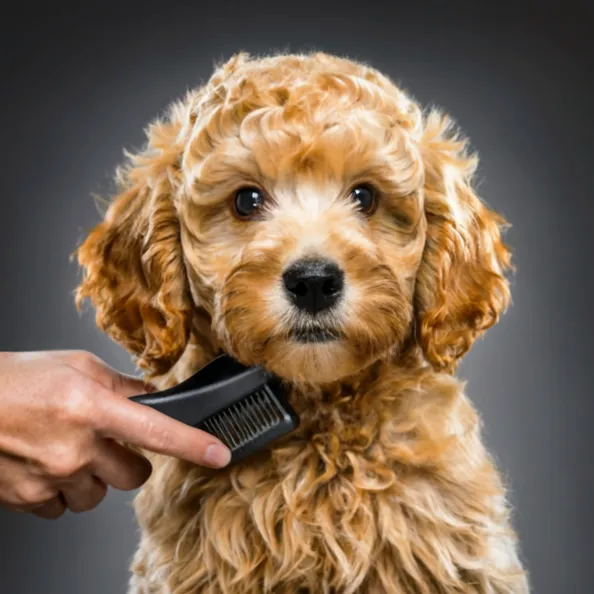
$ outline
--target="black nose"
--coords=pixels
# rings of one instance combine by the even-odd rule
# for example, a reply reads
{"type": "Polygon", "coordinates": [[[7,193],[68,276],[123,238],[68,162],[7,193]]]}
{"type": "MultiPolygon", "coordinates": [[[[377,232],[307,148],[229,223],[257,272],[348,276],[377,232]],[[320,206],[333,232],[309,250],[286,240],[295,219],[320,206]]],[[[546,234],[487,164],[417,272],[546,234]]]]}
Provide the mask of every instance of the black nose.
{"type": "Polygon", "coordinates": [[[342,293],[344,285],[344,275],[342,271],[335,263],[325,260],[299,260],[289,267],[282,276],[288,294],[297,307],[311,314],[317,313],[333,306],[339,299],[342,293]]]}

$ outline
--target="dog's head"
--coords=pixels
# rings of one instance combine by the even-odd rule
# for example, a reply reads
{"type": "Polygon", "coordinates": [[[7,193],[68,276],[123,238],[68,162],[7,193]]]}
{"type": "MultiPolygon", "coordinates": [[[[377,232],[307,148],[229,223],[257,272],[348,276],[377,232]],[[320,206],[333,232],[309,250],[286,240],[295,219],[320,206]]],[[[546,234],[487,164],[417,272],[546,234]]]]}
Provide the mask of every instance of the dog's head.
{"type": "Polygon", "coordinates": [[[77,253],[85,273],[77,299],[92,298],[100,327],[138,357],[139,364],[153,374],[166,372],[182,355],[192,334],[206,323],[212,333],[200,335],[210,349],[221,348],[246,364],[260,364],[288,379],[321,384],[352,375],[382,357],[413,343],[435,369],[451,371],[476,338],[496,321],[508,303],[509,252],[499,237],[503,219],[488,208],[470,187],[477,159],[467,154],[465,141],[454,134],[448,119],[435,110],[424,115],[414,101],[376,70],[361,64],[323,54],[252,59],[241,53],[219,68],[207,84],[171,107],[167,121],[157,121],[148,129],[148,146],[119,172],[120,191],[111,204],[103,222],[92,231],[77,253]]]}

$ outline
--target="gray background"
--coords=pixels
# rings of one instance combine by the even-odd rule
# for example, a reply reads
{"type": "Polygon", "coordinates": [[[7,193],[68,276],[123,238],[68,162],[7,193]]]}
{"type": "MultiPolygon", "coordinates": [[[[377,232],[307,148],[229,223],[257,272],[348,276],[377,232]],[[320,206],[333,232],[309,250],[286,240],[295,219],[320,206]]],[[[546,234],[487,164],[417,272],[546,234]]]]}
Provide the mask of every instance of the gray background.
{"type": "MultiPolygon", "coordinates": [[[[593,443],[591,385],[592,356],[593,230],[592,130],[588,15],[576,5],[564,1],[563,12],[542,8],[533,12],[519,4],[484,9],[483,15],[457,3],[380,4],[371,2],[333,8],[327,3],[244,4],[240,9],[215,1],[210,8],[196,3],[126,3],[114,10],[104,3],[69,10],[54,6],[45,13],[21,3],[16,16],[3,16],[0,61],[2,88],[0,96],[0,350],[27,350],[65,348],[87,348],[125,372],[134,371],[126,354],[97,331],[90,312],[79,318],[70,297],[80,274],[68,258],[82,235],[99,219],[91,194],[109,192],[114,168],[121,160],[123,147],[138,147],[143,141],[143,127],[172,100],[210,74],[213,60],[228,57],[237,50],[320,49],[365,59],[403,83],[421,102],[441,104],[457,119],[481,153],[481,195],[514,223],[508,239],[515,249],[514,305],[502,322],[477,344],[460,370],[485,421],[486,438],[509,482],[524,554],[537,594],[586,594],[592,591],[592,529],[593,475],[590,464],[593,443]]],[[[125,590],[129,560],[138,537],[127,494],[112,492],[96,511],[51,522],[0,511],[0,594],[116,594],[125,590]]]]}

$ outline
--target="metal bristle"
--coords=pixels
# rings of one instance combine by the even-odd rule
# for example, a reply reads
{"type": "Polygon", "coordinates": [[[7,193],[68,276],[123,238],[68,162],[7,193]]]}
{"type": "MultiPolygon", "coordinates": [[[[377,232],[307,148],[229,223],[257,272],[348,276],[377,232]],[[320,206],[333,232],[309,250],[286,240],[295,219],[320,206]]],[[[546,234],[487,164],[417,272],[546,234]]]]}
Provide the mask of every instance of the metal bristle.
{"type": "Polygon", "coordinates": [[[262,390],[254,393],[224,410],[213,415],[202,423],[200,427],[220,440],[233,451],[243,446],[278,425],[283,419],[283,411],[269,387],[265,386],[262,390]]]}

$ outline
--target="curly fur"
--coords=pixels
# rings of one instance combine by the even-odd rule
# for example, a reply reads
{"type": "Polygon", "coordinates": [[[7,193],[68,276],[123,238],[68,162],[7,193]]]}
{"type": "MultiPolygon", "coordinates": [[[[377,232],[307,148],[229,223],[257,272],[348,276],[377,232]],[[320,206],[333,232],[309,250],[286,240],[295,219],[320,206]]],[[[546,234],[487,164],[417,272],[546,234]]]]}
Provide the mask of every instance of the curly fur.
{"type": "Polygon", "coordinates": [[[319,53],[255,58],[240,53],[217,69],[209,81],[172,106],[167,117],[150,125],[147,146],[119,171],[120,188],[104,218],[77,251],[84,274],[76,300],[92,299],[99,327],[130,351],[155,384],[166,387],[184,379],[222,351],[248,364],[262,364],[292,385],[291,399],[302,420],[299,430],[250,461],[220,472],[149,453],[155,471],[134,502],[142,536],[133,563],[129,594],[219,594],[275,592],[433,594],[437,593],[524,594],[528,589],[502,481],[481,439],[479,418],[453,371],[472,343],[497,321],[509,303],[510,250],[500,239],[505,220],[486,206],[471,187],[477,162],[447,116],[434,109],[424,113],[413,99],[377,70],[352,60],[319,53]],[[314,254],[333,258],[346,271],[346,299],[327,320],[341,327],[341,341],[318,345],[295,344],[288,333],[292,325],[305,322],[284,302],[278,279],[295,258],[314,254]],[[231,213],[230,196],[247,184],[260,186],[270,198],[261,217],[246,223],[231,213]],[[367,219],[348,200],[349,188],[361,181],[373,183],[381,195],[377,211],[367,219]]]}

